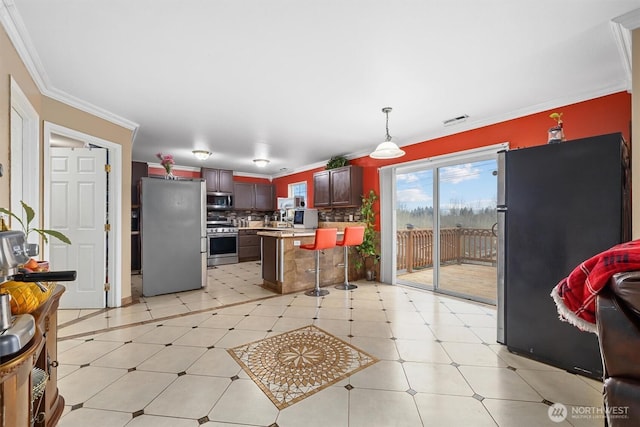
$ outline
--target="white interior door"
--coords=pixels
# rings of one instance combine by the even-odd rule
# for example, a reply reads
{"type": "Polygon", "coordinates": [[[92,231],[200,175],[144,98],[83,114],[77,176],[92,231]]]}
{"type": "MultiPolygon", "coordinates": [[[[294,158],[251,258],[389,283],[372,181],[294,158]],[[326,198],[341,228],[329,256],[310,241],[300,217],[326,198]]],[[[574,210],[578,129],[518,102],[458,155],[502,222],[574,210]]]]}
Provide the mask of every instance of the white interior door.
{"type": "Polygon", "coordinates": [[[54,238],[49,240],[49,255],[52,270],[77,270],[76,281],[60,283],[68,290],[63,294],[60,304],[60,308],[102,308],[106,306],[104,285],[106,281],[106,254],[107,249],[105,227],[107,219],[107,175],[105,168],[107,161],[107,150],[103,148],[68,148],[52,147],[50,153],[51,178],[50,219],[50,227],[66,234],[73,244],[67,245],[54,238]]]}
{"type": "MultiPolygon", "coordinates": [[[[11,131],[10,164],[18,166],[10,168],[10,190],[11,197],[10,204],[11,210],[23,220],[26,219],[20,202],[23,201],[33,208],[38,216],[41,212],[39,187],[40,183],[39,166],[40,157],[39,142],[39,116],[15,80],[11,77],[11,106],[10,113],[11,131]]],[[[35,233],[29,236],[30,243],[38,243],[39,236],[35,233]]],[[[11,224],[14,229],[18,226],[11,224]]]]}

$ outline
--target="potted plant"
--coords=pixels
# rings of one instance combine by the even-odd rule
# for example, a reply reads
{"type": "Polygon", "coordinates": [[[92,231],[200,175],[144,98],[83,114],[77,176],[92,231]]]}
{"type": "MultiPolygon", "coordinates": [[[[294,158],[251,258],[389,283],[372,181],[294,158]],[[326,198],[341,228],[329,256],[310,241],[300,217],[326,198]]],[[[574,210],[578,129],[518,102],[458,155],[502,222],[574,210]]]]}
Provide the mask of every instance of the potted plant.
{"type": "Polygon", "coordinates": [[[31,226],[31,223],[35,217],[35,213],[33,209],[23,201],[20,201],[27,220],[24,221],[18,216],[9,210],[4,208],[0,208],[0,213],[7,214],[16,220],[21,226],[25,235],[25,240],[27,240],[30,233],[34,232],[40,235],[46,244],[48,241],[48,236],[54,237],[67,244],[71,244],[70,240],[67,236],[60,232],[55,230],[42,229],[31,226]]]}
{"type": "Polygon", "coordinates": [[[362,204],[360,210],[362,220],[365,224],[365,229],[363,242],[355,248],[359,256],[355,261],[355,266],[359,271],[363,266],[368,267],[365,273],[367,280],[375,280],[373,266],[377,264],[379,259],[379,255],[377,249],[377,238],[375,230],[375,216],[374,203],[379,198],[372,188],[367,195],[362,197],[362,204]],[[366,261],[371,261],[368,266],[366,261]]]}
{"type": "Polygon", "coordinates": [[[347,158],[343,156],[333,156],[328,162],[326,166],[326,170],[337,168],[345,166],[349,164],[349,162],[347,158]]]}
{"type": "MultiPolygon", "coordinates": [[[[56,285],[55,282],[45,282],[41,283],[25,282],[11,280],[2,283],[2,292],[11,294],[11,311],[13,315],[30,313],[39,307],[42,303],[48,299],[56,285]]],[[[16,220],[20,225],[25,235],[25,242],[30,233],[34,232],[40,235],[46,244],[49,237],[54,237],[67,244],[71,244],[70,240],[67,236],[60,232],[55,230],[42,229],[32,226],[31,223],[35,217],[35,213],[33,209],[23,201],[20,201],[25,215],[24,220],[9,210],[4,208],[0,208],[0,213],[8,215],[16,220]]],[[[28,273],[34,271],[49,271],[49,263],[46,261],[38,261],[34,258],[30,258],[24,265],[20,266],[22,272],[28,273]]],[[[30,254],[37,254],[37,244],[31,244],[27,243],[27,247],[33,245],[28,252],[30,254]]]]}

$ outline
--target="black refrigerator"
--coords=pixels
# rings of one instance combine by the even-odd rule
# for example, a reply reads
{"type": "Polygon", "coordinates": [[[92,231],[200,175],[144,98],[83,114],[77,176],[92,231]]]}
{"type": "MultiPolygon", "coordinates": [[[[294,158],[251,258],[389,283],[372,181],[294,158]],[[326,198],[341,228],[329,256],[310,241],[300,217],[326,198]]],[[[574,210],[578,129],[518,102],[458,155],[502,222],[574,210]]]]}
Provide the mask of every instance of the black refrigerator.
{"type": "Polygon", "coordinates": [[[498,210],[501,249],[498,264],[498,341],[506,345],[510,351],[572,372],[595,378],[602,378],[602,364],[596,335],[582,331],[558,318],[556,306],[550,294],[554,286],[583,261],[602,251],[630,239],[630,176],[628,151],[620,133],[616,133],[558,143],[507,151],[500,154],[498,210]]]}

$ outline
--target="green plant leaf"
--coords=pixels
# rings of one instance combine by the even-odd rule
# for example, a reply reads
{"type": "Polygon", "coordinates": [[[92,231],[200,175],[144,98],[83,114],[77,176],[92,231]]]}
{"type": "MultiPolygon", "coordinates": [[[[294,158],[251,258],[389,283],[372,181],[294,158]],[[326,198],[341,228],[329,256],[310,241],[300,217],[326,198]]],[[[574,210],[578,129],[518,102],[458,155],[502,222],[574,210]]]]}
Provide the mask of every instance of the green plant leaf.
{"type": "Polygon", "coordinates": [[[34,218],[35,217],[35,213],[33,209],[23,201],[21,201],[21,204],[26,214],[27,226],[28,227],[31,222],[34,218]]]}
{"type": "Polygon", "coordinates": [[[18,221],[22,228],[26,239],[32,231],[40,235],[45,243],[48,243],[48,239],[47,235],[54,237],[67,244],[71,244],[70,240],[67,236],[60,232],[55,230],[38,229],[30,225],[35,217],[35,212],[30,206],[23,201],[20,201],[26,217],[26,223],[22,221],[22,219],[9,210],[4,208],[0,208],[0,213],[7,214],[14,218],[18,221]]]}
{"type": "Polygon", "coordinates": [[[22,220],[16,215],[7,209],[3,208],[0,208],[0,213],[3,213],[9,215],[18,221],[23,229],[25,229],[26,228],[22,220]]]}
{"type": "Polygon", "coordinates": [[[67,244],[71,244],[70,240],[67,236],[60,232],[55,230],[38,230],[38,232],[42,235],[45,242],[47,242],[47,238],[46,238],[45,234],[47,234],[58,239],[63,242],[67,244]]]}
{"type": "Polygon", "coordinates": [[[365,229],[363,241],[356,249],[359,255],[359,259],[357,259],[353,262],[357,269],[361,269],[366,263],[366,259],[372,259],[374,264],[377,264],[379,257],[377,250],[375,227],[375,217],[376,213],[374,209],[374,205],[378,197],[374,190],[372,188],[367,195],[362,195],[362,204],[360,210],[365,225],[365,229]]]}
{"type": "Polygon", "coordinates": [[[328,162],[326,166],[326,169],[332,169],[345,166],[349,164],[349,162],[347,158],[343,156],[333,156],[328,162]]]}

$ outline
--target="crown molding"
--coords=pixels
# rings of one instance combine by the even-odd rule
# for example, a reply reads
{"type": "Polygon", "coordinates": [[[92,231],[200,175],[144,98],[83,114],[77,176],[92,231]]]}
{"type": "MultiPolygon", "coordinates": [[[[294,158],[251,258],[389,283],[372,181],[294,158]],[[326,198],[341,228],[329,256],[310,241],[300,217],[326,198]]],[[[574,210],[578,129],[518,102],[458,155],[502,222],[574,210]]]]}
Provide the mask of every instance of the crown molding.
{"type": "Polygon", "coordinates": [[[631,32],[636,29],[640,28],[640,9],[635,9],[613,19],[610,23],[611,28],[615,42],[618,48],[627,81],[627,90],[631,91],[632,77],[632,36],[631,32]]]}
{"type": "Polygon", "coordinates": [[[43,95],[95,116],[132,131],[132,141],[134,141],[138,130],[139,124],[82,100],[53,87],[28,33],[15,4],[15,0],[0,0],[0,21],[27,70],[41,93],[43,95]]]}
{"type": "Polygon", "coordinates": [[[254,178],[265,179],[272,181],[275,175],[262,174],[252,173],[245,172],[233,171],[233,176],[238,176],[254,178]]]}

